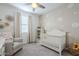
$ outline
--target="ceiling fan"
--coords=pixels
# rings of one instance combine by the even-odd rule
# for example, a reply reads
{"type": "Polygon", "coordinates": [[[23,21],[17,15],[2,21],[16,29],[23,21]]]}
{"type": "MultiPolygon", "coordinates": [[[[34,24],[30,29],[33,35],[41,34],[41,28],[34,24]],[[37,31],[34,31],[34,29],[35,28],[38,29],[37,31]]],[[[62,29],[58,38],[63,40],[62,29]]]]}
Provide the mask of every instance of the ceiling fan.
{"type": "Polygon", "coordinates": [[[36,8],[40,8],[45,9],[45,6],[41,5],[43,4],[37,3],[26,3],[26,5],[31,5],[33,9],[34,12],[36,8]]]}

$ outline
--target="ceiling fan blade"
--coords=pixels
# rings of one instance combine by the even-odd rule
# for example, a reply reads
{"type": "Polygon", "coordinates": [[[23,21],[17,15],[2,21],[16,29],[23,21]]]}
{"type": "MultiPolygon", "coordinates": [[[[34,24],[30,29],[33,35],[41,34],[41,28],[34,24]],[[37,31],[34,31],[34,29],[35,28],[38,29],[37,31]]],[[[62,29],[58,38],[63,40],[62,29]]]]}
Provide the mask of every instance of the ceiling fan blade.
{"type": "Polygon", "coordinates": [[[26,5],[31,5],[33,3],[26,3],[26,5]]]}
{"type": "Polygon", "coordinates": [[[38,3],[37,4],[39,7],[44,9],[46,7],[38,3]]]}

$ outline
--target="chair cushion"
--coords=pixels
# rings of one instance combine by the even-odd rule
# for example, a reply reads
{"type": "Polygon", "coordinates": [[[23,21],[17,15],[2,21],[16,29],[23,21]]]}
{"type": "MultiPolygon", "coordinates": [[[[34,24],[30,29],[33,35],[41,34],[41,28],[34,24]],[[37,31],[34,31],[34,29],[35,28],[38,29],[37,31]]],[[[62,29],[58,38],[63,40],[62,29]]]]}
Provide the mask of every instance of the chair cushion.
{"type": "Polygon", "coordinates": [[[20,42],[14,42],[13,48],[16,49],[20,48],[21,46],[22,48],[22,43],[20,42]]]}

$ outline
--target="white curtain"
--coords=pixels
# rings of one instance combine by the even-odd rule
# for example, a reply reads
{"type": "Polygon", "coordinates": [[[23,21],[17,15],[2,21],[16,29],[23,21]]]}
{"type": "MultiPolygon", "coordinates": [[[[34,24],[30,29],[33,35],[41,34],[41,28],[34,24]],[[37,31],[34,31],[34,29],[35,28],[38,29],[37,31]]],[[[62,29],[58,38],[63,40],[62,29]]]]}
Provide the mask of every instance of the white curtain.
{"type": "Polygon", "coordinates": [[[36,42],[38,40],[37,37],[37,28],[39,25],[39,16],[37,15],[32,15],[30,16],[29,17],[29,27],[30,39],[29,41],[32,42],[36,42]]]}

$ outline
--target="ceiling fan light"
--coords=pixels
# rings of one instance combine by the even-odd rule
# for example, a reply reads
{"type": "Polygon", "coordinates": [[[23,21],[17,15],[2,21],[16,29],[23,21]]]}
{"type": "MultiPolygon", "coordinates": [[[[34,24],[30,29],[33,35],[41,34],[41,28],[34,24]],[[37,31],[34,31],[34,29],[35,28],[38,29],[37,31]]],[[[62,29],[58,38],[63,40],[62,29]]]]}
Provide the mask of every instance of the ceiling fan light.
{"type": "Polygon", "coordinates": [[[35,8],[39,7],[38,6],[37,3],[32,3],[32,7],[35,8]]]}

